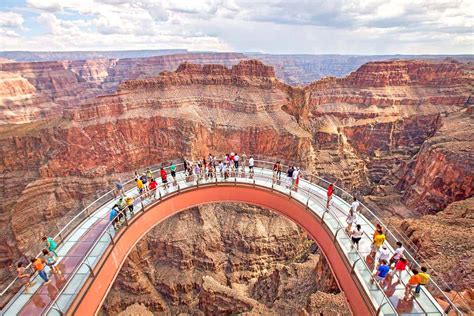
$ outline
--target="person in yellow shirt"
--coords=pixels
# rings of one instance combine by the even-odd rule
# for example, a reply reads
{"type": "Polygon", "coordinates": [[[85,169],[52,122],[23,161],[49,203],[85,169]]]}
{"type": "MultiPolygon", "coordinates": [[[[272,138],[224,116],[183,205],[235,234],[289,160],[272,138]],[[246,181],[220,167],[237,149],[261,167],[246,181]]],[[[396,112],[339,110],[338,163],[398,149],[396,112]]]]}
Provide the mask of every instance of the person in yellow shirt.
{"type": "Polygon", "coordinates": [[[425,267],[421,267],[421,272],[418,274],[420,278],[420,281],[415,290],[415,295],[419,295],[421,290],[421,286],[423,285],[424,287],[430,280],[430,276],[427,272],[427,268],[425,267]]]}
{"type": "Polygon", "coordinates": [[[143,193],[144,189],[144,185],[141,179],[136,179],[136,181],[135,179],[136,183],[140,196],[143,193]]]}
{"type": "Polygon", "coordinates": [[[127,197],[125,200],[127,206],[130,212],[133,214],[134,208],[133,210],[133,205],[134,199],[131,197],[127,197]]]}
{"type": "Polygon", "coordinates": [[[381,229],[379,231],[379,229],[374,233],[372,247],[371,251],[371,255],[374,256],[379,250],[381,246],[382,246],[386,239],[385,235],[381,229]]]}

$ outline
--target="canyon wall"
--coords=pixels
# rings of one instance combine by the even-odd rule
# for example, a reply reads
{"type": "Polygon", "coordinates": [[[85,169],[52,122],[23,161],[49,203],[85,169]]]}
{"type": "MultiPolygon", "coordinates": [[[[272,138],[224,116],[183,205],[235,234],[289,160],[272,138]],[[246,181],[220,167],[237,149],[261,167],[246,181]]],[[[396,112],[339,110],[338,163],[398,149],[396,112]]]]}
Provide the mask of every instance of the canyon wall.
{"type": "MultiPolygon", "coordinates": [[[[150,312],[173,314],[185,313],[194,314],[231,314],[248,312],[254,314],[298,314],[306,308],[311,295],[321,292],[332,293],[336,303],[341,295],[325,261],[318,253],[314,243],[306,237],[299,227],[282,217],[263,209],[248,205],[223,203],[225,204],[200,206],[183,212],[158,225],[136,246],[121,271],[103,307],[104,313],[112,315],[134,304],[143,304],[150,312]]],[[[347,314],[348,310],[345,302],[339,310],[347,314]]],[[[330,301],[318,304],[323,306],[330,301]]]]}
{"type": "MultiPolygon", "coordinates": [[[[63,218],[71,216],[101,193],[108,190],[114,179],[127,177],[135,170],[158,164],[183,155],[195,159],[211,152],[220,155],[231,150],[261,157],[278,157],[285,162],[293,162],[308,172],[317,173],[351,190],[387,216],[404,217],[439,211],[449,203],[472,197],[472,113],[473,65],[451,61],[397,61],[368,63],[344,78],[325,78],[303,87],[294,87],[280,81],[272,68],[254,60],[243,62],[241,54],[193,54],[156,57],[144,60],[118,60],[0,64],[0,231],[5,237],[0,244],[0,279],[3,284],[13,274],[15,259],[38,242],[36,237],[47,233],[63,218]]],[[[226,300],[228,289],[207,294],[206,300],[226,300]]],[[[213,278],[204,282],[210,288],[224,280],[213,278]]],[[[313,293],[308,302],[316,301],[325,294],[313,293]]],[[[245,300],[238,304],[251,304],[245,300]]]]}

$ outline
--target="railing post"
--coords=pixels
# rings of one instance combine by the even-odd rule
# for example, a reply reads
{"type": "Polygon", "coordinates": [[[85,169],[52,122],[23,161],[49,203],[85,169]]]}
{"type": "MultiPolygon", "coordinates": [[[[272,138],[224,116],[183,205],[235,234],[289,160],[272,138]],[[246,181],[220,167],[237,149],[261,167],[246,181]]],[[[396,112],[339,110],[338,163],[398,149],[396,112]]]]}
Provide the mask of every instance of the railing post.
{"type": "Polygon", "coordinates": [[[115,241],[114,241],[113,237],[110,232],[107,231],[108,236],[109,235],[112,245],[115,245],[115,241]]]}
{"type": "Polygon", "coordinates": [[[309,207],[309,203],[310,197],[308,197],[306,204],[306,209],[310,208],[309,207]]]}
{"type": "Polygon", "coordinates": [[[356,273],[355,272],[355,267],[358,261],[362,259],[360,257],[352,264],[351,273],[352,274],[356,273]]]}
{"type": "Polygon", "coordinates": [[[334,236],[334,242],[336,242],[337,238],[337,236],[339,232],[342,228],[341,226],[340,228],[338,228],[334,236]]]}
{"type": "Polygon", "coordinates": [[[326,209],[321,218],[321,222],[324,222],[324,218],[326,214],[326,213],[330,212],[326,209]]]}

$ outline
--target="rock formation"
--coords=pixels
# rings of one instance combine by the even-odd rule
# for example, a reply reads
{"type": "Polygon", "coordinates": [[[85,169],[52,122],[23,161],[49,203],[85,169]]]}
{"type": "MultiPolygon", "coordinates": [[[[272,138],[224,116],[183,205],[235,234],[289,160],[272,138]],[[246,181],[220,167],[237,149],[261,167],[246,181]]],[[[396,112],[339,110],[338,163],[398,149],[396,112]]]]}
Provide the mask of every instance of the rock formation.
{"type": "Polygon", "coordinates": [[[339,292],[326,262],[319,255],[311,254],[317,251],[315,246],[296,225],[281,217],[266,210],[251,206],[239,204],[221,204],[197,207],[178,214],[158,225],[134,249],[114,285],[102,309],[108,314],[113,314],[135,303],[144,304],[151,312],[214,314],[252,313],[265,314],[298,314],[306,304],[311,294],[318,291],[339,292]]]}
{"type": "MultiPolygon", "coordinates": [[[[1,194],[0,231],[5,237],[0,245],[0,280],[4,283],[13,272],[12,264],[16,258],[37,243],[35,236],[51,231],[59,221],[73,214],[108,188],[113,179],[124,178],[137,169],[158,164],[183,155],[197,159],[211,152],[221,155],[231,149],[264,158],[276,157],[333,180],[358,194],[386,216],[407,217],[442,210],[447,204],[472,197],[472,112],[473,68],[471,64],[452,61],[391,61],[368,63],[344,78],[325,78],[303,87],[293,87],[278,80],[273,69],[257,61],[239,61],[244,57],[238,54],[191,54],[154,57],[141,64],[136,60],[68,61],[33,63],[0,63],[0,174],[1,194]],[[219,65],[202,65],[211,62],[219,65]]],[[[153,310],[167,307],[166,300],[157,300],[153,310]]],[[[232,289],[221,276],[211,276],[217,282],[232,289]]],[[[218,300],[225,298],[225,290],[210,296],[218,300]]],[[[148,283],[141,286],[153,290],[148,283]]],[[[194,264],[190,257],[187,264],[194,264]]],[[[205,266],[213,262],[201,262],[205,266]]]]}

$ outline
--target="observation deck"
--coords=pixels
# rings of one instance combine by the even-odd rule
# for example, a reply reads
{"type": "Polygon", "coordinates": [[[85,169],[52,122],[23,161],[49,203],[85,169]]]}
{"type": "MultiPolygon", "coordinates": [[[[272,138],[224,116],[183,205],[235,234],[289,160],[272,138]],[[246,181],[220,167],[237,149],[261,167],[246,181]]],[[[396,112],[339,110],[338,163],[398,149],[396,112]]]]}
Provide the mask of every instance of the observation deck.
{"type": "MultiPolygon", "coordinates": [[[[250,175],[248,167],[232,173],[226,180],[219,173],[211,178],[186,177],[182,165],[177,165],[176,178],[174,182],[168,171],[168,189],[161,184],[151,196],[139,195],[132,179],[124,184],[125,196],[135,196],[133,217],[129,212],[121,229],[115,230],[109,218],[109,212],[118,199],[113,189],[107,192],[73,217],[65,217],[56,231],[50,233],[58,242],[59,265],[63,275],[51,274],[51,284],[43,286],[43,282],[37,275],[31,280],[35,283],[27,292],[22,287],[12,296],[12,289],[19,284],[17,279],[13,280],[2,291],[2,300],[9,300],[0,313],[7,315],[90,315],[98,312],[131,249],[155,225],[169,217],[190,207],[208,203],[229,202],[247,203],[267,208],[284,216],[301,226],[314,240],[327,260],[340,287],[345,294],[354,315],[425,315],[462,314],[433,280],[423,289],[418,297],[404,298],[405,286],[411,273],[404,271],[400,280],[395,274],[383,287],[377,282],[373,282],[374,259],[369,254],[375,225],[380,224],[384,227],[387,238],[386,244],[392,254],[396,237],[377,216],[362,204],[358,222],[362,227],[364,234],[358,250],[352,246],[351,238],[346,233],[346,219],[353,196],[336,186],[330,206],[326,209],[326,187],[330,183],[316,176],[302,173],[297,188],[291,188],[291,180],[283,173],[280,180],[275,178],[271,169],[273,162],[255,161],[254,173],[250,175]],[[441,298],[442,306],[434,296],[441,298]]],[[[405,254],[412,268],[420,266],[410,253],[406,250],[405,254]]],[[[158,179],[159,170],[152,170],[158,179]]]]}

